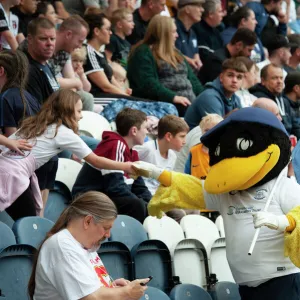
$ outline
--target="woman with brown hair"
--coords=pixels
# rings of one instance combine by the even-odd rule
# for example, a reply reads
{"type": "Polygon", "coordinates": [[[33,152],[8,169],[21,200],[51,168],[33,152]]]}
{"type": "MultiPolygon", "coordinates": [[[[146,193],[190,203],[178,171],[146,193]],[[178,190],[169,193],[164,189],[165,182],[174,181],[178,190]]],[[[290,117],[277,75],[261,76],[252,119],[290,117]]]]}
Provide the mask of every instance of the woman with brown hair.
{"type": "Polygon", "coordinates": [[[35,260],[28,288],[30,299],[41,300],[82,299],[86,300],[93,299],[128,300],[138,300],[143,294],[147,287],[141,285],[147,283],[149,279],[136,280],[131,282],[122,278],[116,280],[112,280],[97,253],[102,241],[110,236],[110,231],[117,216],[117,210],[113,202],[105,195],[99,192],[92,191],[81,195],[72,202],[63,212],[44,240],[40,247],[35,260]]]}
{"type": "Polygon", "coordinates": [[[150,20],[144,39],[133,48],[128,60],[128,71],[127,76],[129,80],[134,96],[145,98],[157,101],[169,102],[175,104],[178,110],[180,116],[184,116],[186,109],[191,103],[200,93],[204,89],[194,74],[191,68],[182,55],[175,47],[175,42],[178,36],[173,18],[157,15],[150,20]]]}
{"type": "Polygon", "coordinates": [[[42,107],[40,112],[36,115],[28,118],[24,120],[20,129],[9,138],[16,140],[21,139],[28,140],[33,146],[31,151],[26,151],[23,156],[18,154],[8,149],[4,149],[0,156],[0,182],[1,187],[0,192],[0,211],[6,210],[14,220],[24,216],[35,215],[40,212],[43,206],[40,192],[34,171],[46,163],[54,156],[64,150],[69,150],[77,156],[97,168],[101,168],[115,170],[122,170],[128,173],[132,173],[131,163],[127,163],[117,162],[95,155],[92,151],[82,140],[77,134],[78,130],[78,123],[81,118],[82,102],[78,94],[70,90],[64,90],[62,89],[52,94],[42,107]]]}

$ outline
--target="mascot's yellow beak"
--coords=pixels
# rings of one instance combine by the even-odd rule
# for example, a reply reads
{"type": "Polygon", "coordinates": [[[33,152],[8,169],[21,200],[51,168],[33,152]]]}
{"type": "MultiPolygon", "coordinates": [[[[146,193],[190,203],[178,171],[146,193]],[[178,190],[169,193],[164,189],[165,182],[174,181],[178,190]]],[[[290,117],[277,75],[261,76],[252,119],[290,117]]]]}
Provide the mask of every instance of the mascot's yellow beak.
{"type": "Polygon", "coordinates": [[[280,155],[280,149],[276,144],[272,144],[265,150],[254,156],[243,158],[239,157],[227,158],[212,166],[206,178],[204,187],[208,193],[217,194],[225,193],[236,190],[244,190],[249,188],[257,183],[269,173],[278,162],[280,155]]]}

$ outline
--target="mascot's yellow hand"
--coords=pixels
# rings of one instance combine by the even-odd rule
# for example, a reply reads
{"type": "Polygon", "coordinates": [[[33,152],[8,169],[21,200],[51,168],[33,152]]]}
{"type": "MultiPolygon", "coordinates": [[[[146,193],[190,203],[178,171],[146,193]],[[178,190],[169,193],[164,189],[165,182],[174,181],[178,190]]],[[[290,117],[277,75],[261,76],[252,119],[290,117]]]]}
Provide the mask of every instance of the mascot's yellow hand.
{"type": "Polygon", "coordinates": [[[285,232],[284,243],[284,253],[286,257],[287,255],[296,267],[300,268],[300,254],[299,256],[300,250],[300,206],[296,206],[298,207],[293,208],[287,215],[290,225],[286,230],[285,232]]]}
{"type": "Polygon", "coordinates": [[[156,216],[160,219],[163,215],[163,212],[169,211],[175,208],[188,209],[201,209],[205,208],[204,198],[202,185],[199,179],[198,179],[193,176],[185,174],[175,172],[163,171],[157,179],[161,184],[157,190],[155,194],[148,205],[148,211],[151,216],[156,216]]]}

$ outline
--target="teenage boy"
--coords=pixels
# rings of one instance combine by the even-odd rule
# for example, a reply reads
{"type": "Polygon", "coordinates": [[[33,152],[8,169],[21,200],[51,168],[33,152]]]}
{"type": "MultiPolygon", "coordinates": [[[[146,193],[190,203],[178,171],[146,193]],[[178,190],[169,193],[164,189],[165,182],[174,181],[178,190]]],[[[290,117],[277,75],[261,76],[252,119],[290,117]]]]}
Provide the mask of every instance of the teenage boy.
{"type": "Polygon", "coordinates": [[[125,38],[132,33],[134,26],[133,17],[132,13],[129,9],[125,8],[121,8],[113,12],[111,20],[112,24],[113,32],[110,39],[110,44],[106,46],[106,53],[107,59],[111,61],[115,61],[121,64],[126,69],[128,56],[130,51],[131,45],[125,38]]]}
{"type": "Polygon", "coordinates": [[[185,120],[192,129],[198,125],[203,117],[212,113],[217,114],[223,117],[233,110],[241,108],[240,98],[234,94],[241,88],[244,76],[247,71],[246,67],[240,60],[233,58],[224,61],[222,67],[222,71],[218,78],[212,82],[205,85],[205,89],[195,100],[187,110],[185,116],[185,120]]]}
{"type": "MultiPolygon", "coordinates": [[[[189,130],[187,123],[182,119],[174,115],[167,115],[160,119],[158,126],[158,135],[157,139],[149,141],[142,145],[134,148],[138,151],[138,153],[140,160],[159,166],[167,170],[173,170],[175,165],[177,155],[176,152],[179,152],[185,144],[186,140],[186,136],[189,130]]],[[[167,215],[179,222],[187,213],[181,209],[175,209],[168,212],[167,215]]],[[[160,183],[150,178],[145,178],[145,183],[152,195],[154,195],[160,183]]]]}
{"type": "MultiPolygon", "coordinates": [[[[110,197],[117,207],[118,213],[128,215],[136,219],[142,223],[147,216],[147,205],[151,198],[151,194],[146,186],[141,176],[134,180],[122,171],[104,170],[96,169],[88,164],[84,164],[77,178],[72,191],[73,195],[90,191],[98,191],[103,193],[110,197]]],[[[134,146],[143,144],[147,133],[147,127],[146,114],[138,110],[126,108],[117,115],[116,122],[117,132],[104,131],[101,141],[94,152],[99,156],[105,157],[116,161],[127,162],[134,162],[139,160],[138,152],[132,149],[134,146]]]]}

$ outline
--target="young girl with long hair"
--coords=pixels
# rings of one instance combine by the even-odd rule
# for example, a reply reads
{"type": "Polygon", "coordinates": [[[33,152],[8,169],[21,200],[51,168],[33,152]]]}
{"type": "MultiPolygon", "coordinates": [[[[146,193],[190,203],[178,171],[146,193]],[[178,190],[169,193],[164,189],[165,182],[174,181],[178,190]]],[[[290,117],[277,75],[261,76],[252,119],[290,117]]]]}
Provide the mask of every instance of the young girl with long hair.
{"type": "Polygon", "coordinates": [[[201,84],[193,72],[191,68],[180,52],[175,47],[175,42],[178,36],[175,23],[172,18],[164,16],[157,15],[150,20],[144,39],[135,46],[132,50],[128,60],[128,71],[127,76],[129,80],[134,96],[145,98],[153,100],[174,103],[178,110],[180,116],[184,115],[186,109],[191,103],[200,93],[203,89],[201,84]]]}
{"type": "Polygon", "coordinates": [[[29,141],[33,146],[31,151],[26,151],[23,156],[19,155],[8,149],[4,150],[0,156],[1,189],[0,190],[0,211],[6,210],[14,220],[24,216],[35,215],[42,209],[43,205],[39,188],[34,171],[46,163],[54,156],[64,150],[69,150],[81,159],[83,159],[88,163],[97,168],[117,170],[122,170],[132,174],[131,163],[127,163],[117,162],[95,155],[92,151],[82,140],[77,134],[78,130],[78,122],[81,118],[82,102],[78,94],[70,90],[64,90],[62,89],[52,94],[44,104],[38,114],[24,120],[20,129],[9,138],[14,139],[24,139],[29,141]]]}

